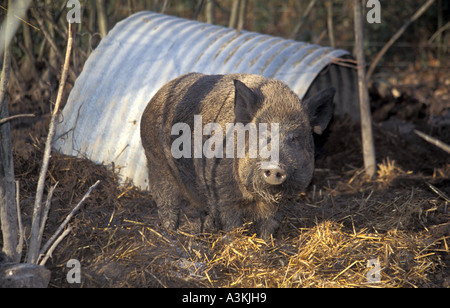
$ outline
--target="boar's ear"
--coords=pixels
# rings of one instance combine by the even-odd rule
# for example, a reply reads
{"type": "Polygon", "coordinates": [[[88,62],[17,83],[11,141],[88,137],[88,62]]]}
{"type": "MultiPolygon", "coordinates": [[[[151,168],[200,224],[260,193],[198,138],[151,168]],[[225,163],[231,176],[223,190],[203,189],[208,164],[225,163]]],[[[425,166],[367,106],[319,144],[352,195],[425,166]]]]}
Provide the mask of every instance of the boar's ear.
{"type": "Polygon", "coordinates": [[[247,123],[251,121],[256,112],[258,108],[258,96],[242,82],[238,80],[233,80],[235,88],[235,99],[234,103],[235,121],[237,123],[247,123]]]}
{"type": "Polygon", "coordinates": [[[313,129],[313,132],[320,135],[324,131],[332,117],[333,113],[333,100],[336,90],[332,87],[326,89],[314,94],[309,98],[305,100],[303,104],[307,107],[310,123],[313,129]]]}

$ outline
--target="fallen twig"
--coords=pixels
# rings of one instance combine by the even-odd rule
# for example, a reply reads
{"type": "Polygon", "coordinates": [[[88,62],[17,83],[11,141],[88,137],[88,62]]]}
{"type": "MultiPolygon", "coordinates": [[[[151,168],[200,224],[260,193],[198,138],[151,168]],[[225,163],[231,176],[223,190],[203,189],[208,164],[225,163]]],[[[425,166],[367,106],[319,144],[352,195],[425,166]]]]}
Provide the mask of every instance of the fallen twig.
{"type": "Polygon", "coordinates": [[[416,130],[414,130],[414,134],[415,133],[426,141],[436,146],[450,154],[450,146],[443,142],[424,133],[420,131],[416,130]]]}
{"type": "Polygon", "coordinates": [[[430,187],[431,191],[432,190],[438,195],[442,198],[448,202],[450,202],[450,198],[444,193],[436,187],[433,185],[429,183],[426,184],[430,187]]]}

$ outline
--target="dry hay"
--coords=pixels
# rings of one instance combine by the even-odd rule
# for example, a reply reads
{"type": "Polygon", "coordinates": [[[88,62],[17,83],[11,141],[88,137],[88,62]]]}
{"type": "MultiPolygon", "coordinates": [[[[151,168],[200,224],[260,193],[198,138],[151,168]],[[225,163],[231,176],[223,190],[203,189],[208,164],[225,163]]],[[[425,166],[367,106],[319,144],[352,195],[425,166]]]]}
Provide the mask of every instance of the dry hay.
{"type": "MultiPolygon", "coordinates": [[[[336,122],[327,142],[327,154],[318,160],[314,181],[305,193],[299,195],[295,206],[288,212],[276,237],[266,242],[256,237],[251,223],[247,223],[241,228],[227,233],[199,234],[199,220],[195,213],[186,212],[181,227],[177,232],[168,232],[160,226],[156,208],[149,194],[130,187],[117,187],[114,172],[85,160],[53,154],[47,180],[48,187],[58,181],[44,240],[53,234],[54,230],[96,180],[103,181],[71,222],[72,231],[57,248],[47,265],[52,272],[51,287],[435,287],[450,286],[449,256],[450,228],[448,209],[450,191],[448,174],[450,169],[448,157],[440,154],[425,144],[412,145],[378,128],[375,132],[379,157],[385,157],[378,167],[377,180],[366,179],[363,170],[354,167],[361,164],[358,144],[348,140],[358,140],[358,130],[351,126],[336,122]],[[81,262],[82,284],[68,284],[66,277],[69,270],[66,266],[69,259],[77,259],[81,262]],[[370,260],[380,262],[380,282],[369,283],[367,277],[375,268],[369,264],[370,260]],[[347,135],[347,141],[335,137],[347,135]],[[430,169],[424,168],[425,163],[435,167],[430,169]]],[[[29,231],[31,211],[42,152],[40,143],[36,141],[26,154],[16,151],[16,176],[20,182],[24,223],[29,231]]]]}

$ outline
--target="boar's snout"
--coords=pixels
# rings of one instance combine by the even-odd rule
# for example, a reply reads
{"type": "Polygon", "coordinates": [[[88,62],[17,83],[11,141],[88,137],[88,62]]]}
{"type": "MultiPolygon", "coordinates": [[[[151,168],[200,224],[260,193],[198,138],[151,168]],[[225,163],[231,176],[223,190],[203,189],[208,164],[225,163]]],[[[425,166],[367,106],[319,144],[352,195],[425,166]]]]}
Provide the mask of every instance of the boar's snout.
{"type": "Polygon", "coordinates": [[[263,177],[266,183],[270,185],[279,185],[286,181],[287,175],[284,169],[283,169],[278,165],[271,165],[267,167],[263,169],[262,168],[263,177]]]}

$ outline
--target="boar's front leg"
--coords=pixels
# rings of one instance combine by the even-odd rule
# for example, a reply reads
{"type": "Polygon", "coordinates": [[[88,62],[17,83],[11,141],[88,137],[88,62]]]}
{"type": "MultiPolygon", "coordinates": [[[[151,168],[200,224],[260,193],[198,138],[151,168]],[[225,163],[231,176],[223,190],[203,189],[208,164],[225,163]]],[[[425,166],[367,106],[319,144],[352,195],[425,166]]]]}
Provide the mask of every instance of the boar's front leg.
{"type": "Polygon", "coordinates": [[[275,234],[275,233],[279,228],[284,215],[278,212],[273,215],[271,215],[268,217],[261,218],[256,221],[256,227],[258,234],[262,239],[267,240],[265,241],[270,240],[271,236],[275,234]]]}
{"type": "Polygon", "coordinates": [[[222,228],[226,231],[230,231],[235,228],[241,227],[243,224],[243,212],[239,205],[225,201],[220,201],[217,205],[218,210],[220,219],[219,220],[222,228]]]}
{"type": "Polygon", "coordinates": [[[170,230],[175,230],[178,228],[181,208],[183,207],[184,200],[179,200],[178,196],[167,194],[163,192],[159,191],[155,191],[154,195],[157,205],[158,210],[158,214],[162,223],[163,227],[170,230]]]}
{"type": "MultiPolygon", "coordinates": [[[[179,188],[176,184],[176,179],[172,177],[168,168],[164,165],[159,165],[162,174],[166,174],[165,177],[151,174],[149,181],[149,187],[152,194],[157,205],[158,214],[164,228],[171,230],[175,230],[178,228],[179,224],[181,210],[188,204],[179,188]]],[[[149,165],[149,171],[158,170],[153,161],[149,160],[148,167],[149,165]]]]}
{"type": "Polygon", "coordinates": [[[200,219],[201,223],[200,233],[207,232],[215,232],[219,229],[221,228],[220,219],[217,210],[215,206],[214,206],[212,207],[211,207],[207,210],[201,211],[200,215],[200,219]]]}

